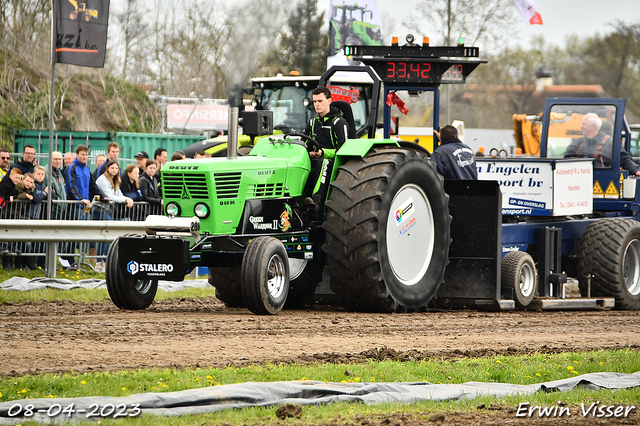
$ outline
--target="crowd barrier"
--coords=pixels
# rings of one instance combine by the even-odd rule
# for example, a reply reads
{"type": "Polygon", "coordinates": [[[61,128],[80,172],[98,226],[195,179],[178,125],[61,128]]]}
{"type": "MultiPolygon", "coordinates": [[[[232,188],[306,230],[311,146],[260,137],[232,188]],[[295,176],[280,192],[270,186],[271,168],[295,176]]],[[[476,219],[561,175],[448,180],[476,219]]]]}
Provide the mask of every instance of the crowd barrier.
{"type": "MultiPolygon", "coordinates": [[[[162,206],[141,202],[134,202],[132,207],[128,208],[125,204],[111,204],[111,210],[106,210],[95,207],[91,208],[85,206],[74,201],[52,201],[52,210],[51,219],[55,220],[120,221],[144,221],[148,215],[162,215],[162,206]]],[[[0,252],[4,269],[25,268],[34,269],[38,267],[44,268],[46,249],[46,243],[41,241],[5,241],[0,243],[0,252]]],[[[95,264],[105,259],[109,243],[75,242],[58,242],[56,246],[57,256],[63,259],[62,264],[77,265],[85,263],[95,264]]],[[[36,203],[29,201],[18,200],[7,204],[0,211],[0,219],[33,220],[47,220],[47,207],[46,202],[36,203]]]]}

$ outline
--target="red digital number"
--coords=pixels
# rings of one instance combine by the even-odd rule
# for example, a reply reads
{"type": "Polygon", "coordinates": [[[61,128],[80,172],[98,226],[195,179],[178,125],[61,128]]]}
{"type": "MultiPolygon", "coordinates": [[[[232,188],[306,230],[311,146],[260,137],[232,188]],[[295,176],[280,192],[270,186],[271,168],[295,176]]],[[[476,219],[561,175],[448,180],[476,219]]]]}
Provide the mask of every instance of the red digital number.
{"type": "Polygon", "coordinates": [[[431,68],[430,63],[423,63],[422,65],[422,69],[420,75],[421,78],[425,79],[429,79],[430,77],[430,70],[431,68]]]}
{"type": "Polygon", "coordinates": [[[420,76],[420,64],[418,63],[410,63],[410,67],[409,65],[410,71],[409,76],[410,78],[413,74],[414,75],[417,80],[420,76]]]}
{"type": "Polygon", "coordinates": [[[407,78],[407,63],[405,62],[400,62],[398,65],[399,70],[398,77],[399,78],[403,78],[401,79],[407,78]]]}
{"type": "Polygon", "coordinates": [[[387,73],[386,77],[389,78],[395,78],[395,77],[396,69],[395,71],[396,66],[394,62],[387,62],[387,73]]]}

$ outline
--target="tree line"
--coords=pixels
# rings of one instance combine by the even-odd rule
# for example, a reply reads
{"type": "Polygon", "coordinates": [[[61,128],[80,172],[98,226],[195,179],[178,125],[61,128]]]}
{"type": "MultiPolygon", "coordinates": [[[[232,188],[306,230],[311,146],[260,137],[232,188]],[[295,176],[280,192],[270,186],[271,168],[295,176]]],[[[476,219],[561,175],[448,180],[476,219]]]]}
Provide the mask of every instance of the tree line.
{"type": "MultiPolygon", "coordinates": [[[[152,2],[125,0],[121,9],[111,11],[106,66],[102,69],[81,68],[67,65],[57,65],[56,113],[62,110],[69,96],[66,91],[74,74],[84,74],[103,82],[114,79],[133,84],[159,95],[224,98],[228,88],[235,84],[248,84],[249,77],[274,75],[296,70],[302,74],[319,75],[325,70],[328,47],[326,14],[318,8],[318,1],[249,0],[231,5],[220,0],[159,0],[152,2]]],[[[419,36],[426,30],[440,38],[431,43],[455,44],[460,36],[469,44],[479,46],[488,63],[479,67],[468,80],[468,84],[476,84],[485,91],[500,90],[499,96],[487,96],[481,108],[465,101],[466,86],[452,87],[451,108],[468,120],[467,127],[509,128],[512,113],[537,113],[527,96],[508,90],[510,86],[535,84],[536,72],[542,66],[552,72],[554,84],[600,84],[610,96],[627,98],[627,108],[640,117],[640,23],[611,22],[609,33],[582,39],[574,37],[562,48],[547,44],[543,38],[534,39],[530,48],[508,47],[504,42],[517,24],[522,26],[510,0],[422,0],[415,11],[383,15],[383,29],[388,40],[399,20],[425,23],[414,31],[419,36]]],[[[0,127],[3,132],[16,127],[46,128],[48,119],[50,0],[3,0],[0,4],[0,127]]]]}

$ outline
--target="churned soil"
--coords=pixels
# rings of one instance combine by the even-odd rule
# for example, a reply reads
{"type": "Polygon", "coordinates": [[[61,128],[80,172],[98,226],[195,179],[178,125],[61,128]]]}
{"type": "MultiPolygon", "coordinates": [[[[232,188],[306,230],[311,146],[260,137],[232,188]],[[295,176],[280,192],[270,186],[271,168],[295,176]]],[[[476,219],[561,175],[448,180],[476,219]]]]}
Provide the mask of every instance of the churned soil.
{"type": "MultiPolygon", "coordinates": [[[[145,368],[223,367],[267,363],[356,362],[370,360],[412,360],[492,356],[496,354],[524,354],[532,352],[567,352],[602,349],[640,348],[640,313],[625,311],[532,311],[486,312],[471,310],[448,311],[444,310],[406,314],[382,314],[358,313],[324,307],[284,311],[275,316],[257,316],[245,309],[229,309],[214,297],[155,301],[146,311],[124,311],[117,308],[108,299],[98,303],[81,303],[66,301],[0,304],[0,375],[7,377],[28,374],[99,371],[145,368]]],[[[515,417],[514,407],[479,407],[475,413],[432,413],[362,418],[356,425],[412,425],[440,423],[461,425],[548,422],[556,424],[575,424],[576,418],[519,419],[515,417]]],[[[620,424],[640,424],[637,413],[625,419],[616,420],[620,424]]],[[[602,419],[580,417],[580,424],[601,424],[602,419]]],[[[342,419],[336,419],[332,424],[347,424],[342,419]]]]}

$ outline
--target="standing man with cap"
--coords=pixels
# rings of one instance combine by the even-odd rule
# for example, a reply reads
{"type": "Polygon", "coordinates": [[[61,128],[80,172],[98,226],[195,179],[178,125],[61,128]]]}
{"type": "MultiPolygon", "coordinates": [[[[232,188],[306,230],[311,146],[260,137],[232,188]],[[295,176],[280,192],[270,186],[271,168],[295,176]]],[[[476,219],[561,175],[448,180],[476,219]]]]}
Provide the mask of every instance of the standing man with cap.
{"type": "Polygon", "coordinates": [[[3,148],[4,149],[0,149],[0,179],[2,179],[7,173],[9,169],[10,155],[9,151],[8,150],[3,148]]]}
{"type": "Polygon", "coordinates": [[[140,151],[134,156],[136,159],[136,164],[138,167],[140,171],[140,175],[141,177],[144,172],[147,158],[148,159],[149,159],[149,155],[144,151],[140,151]]]}

